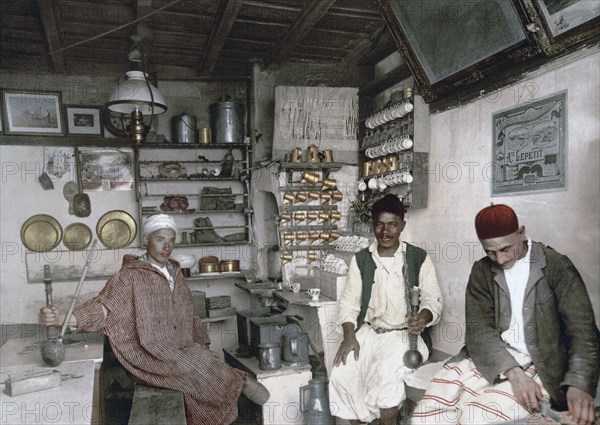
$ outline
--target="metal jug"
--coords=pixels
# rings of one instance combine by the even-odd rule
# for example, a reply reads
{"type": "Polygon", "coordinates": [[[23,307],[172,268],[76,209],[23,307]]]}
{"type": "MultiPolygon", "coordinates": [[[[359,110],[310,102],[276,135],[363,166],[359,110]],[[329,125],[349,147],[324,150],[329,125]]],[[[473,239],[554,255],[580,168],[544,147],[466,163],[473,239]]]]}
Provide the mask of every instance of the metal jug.
{"type": "Polygon", "coordinates": [[[320,157],[318,147],[315,145],[311,145],[308,147],[307,154],[307,158],[308,162],[312,163],[316,163],[320,162],[320,157]]]}
{"type": "Polygon", "coordinates": [[[274,342],[270,343],[259,344],[259,368],[262,370],[276,370],[281,368],[281,351],[279,343],[274,342]]]}
{"type": "Polygon", "coordinates": [[[302,149],[298,147],[297,147],[292,150],[290,161],[294,163],[298,163],[303,161],[303,158],[302,149]]]}
{"type": "Polygon", "coordinates": [[[287,324],[283,330],[283,363],[289,366],[302,366],[309,363],[309,354],[308,335],[302,331],[297,324],[287,324]]]}
{"type": "Polygon", "coordinates": [[[300,399],[300,410],[303,415],[303,424],[308,425],[336,424],[335,417],[331,415],[328,393],[328,380],[323,377],[319,377],[310,380],[308,385],[300,387],[299,391],[300,399]]]}

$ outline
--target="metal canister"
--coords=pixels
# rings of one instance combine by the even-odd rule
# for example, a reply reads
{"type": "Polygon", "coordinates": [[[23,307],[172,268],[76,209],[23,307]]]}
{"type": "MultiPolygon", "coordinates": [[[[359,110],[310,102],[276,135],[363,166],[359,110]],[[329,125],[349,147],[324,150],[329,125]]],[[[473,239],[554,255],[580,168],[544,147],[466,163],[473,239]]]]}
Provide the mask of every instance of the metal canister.
{"type": "Polygon", "coordinates": [[[269,343],[258,344],[259,354],[258,358],[259,360],[259,368],[262,370],[276,370],[281,368],[281,351],[280,344],[275,342],[269,342],[269,343]]]}
{"type": "Polygon", "coordinates": [[[190,144],[195,143],[196,131],[196,117],[190,115],[184,114],[172,117],[173,131],[173,135],[172,133],[174,143],[183,143],[190,144]]]}
{"type": "Polygon", "coordinates": [[[211,142],[211,129],[206,127],[203,127],[198,129],[198,143],[201,144],[210,144],[211,142]]]}
{"type": "Polygon", "coordinates": [[[244,133],[243,124],[243,105],[232,101],[216,102],[210,106],[211,118],[211,126],[213,139],[214,143],[243,143],[243,137],[244,133]]]}

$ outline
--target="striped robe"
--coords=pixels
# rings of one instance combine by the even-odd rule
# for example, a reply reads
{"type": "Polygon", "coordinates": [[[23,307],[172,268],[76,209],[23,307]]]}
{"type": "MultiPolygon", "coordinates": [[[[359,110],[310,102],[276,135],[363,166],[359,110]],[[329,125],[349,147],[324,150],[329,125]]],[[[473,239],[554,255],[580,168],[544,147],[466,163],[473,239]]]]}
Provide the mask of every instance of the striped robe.
{"type": "Polygon", "coordinates": [[[194,307],[190,290],[187,286],[178,263],[172,262],[176,273],[174,291],[170,291],[167,279],[155,268],[131,255],[124,255],[122,269],[110,280],[96,297],[77,307],[74,311],[79,331],[100,332],[108,336],[116,358],[131,374],[136,381],[147,385],[178,390],[184,395],[188,424],[229,424],[237,418],[237,401],[245,382],[246,376],[243,372],[232,368],[222,361],[217,354],[209,350],[210,339],[199,318],[194,315],[194,307]],[[102,305],[109,311],[105,318],[102,305]]]}

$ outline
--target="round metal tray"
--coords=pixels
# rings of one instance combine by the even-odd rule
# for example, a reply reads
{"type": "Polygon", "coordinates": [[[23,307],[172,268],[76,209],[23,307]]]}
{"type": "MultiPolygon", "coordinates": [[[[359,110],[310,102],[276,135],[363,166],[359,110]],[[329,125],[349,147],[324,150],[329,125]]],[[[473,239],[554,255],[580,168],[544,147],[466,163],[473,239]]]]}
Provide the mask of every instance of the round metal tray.
{"type": "Polygon", "coordinates": [[[137,224],[131,215],[124,211],[118,210],[106,212],[99,220],[96,227],[96,232],[100,241],[106,248],[113,249],[118,249],[123,248],[132,243],[136,236],[137,232],[137,224]]]}
{"type": "Polygon", "coordinates": [[[62,236],[62,228],[57,220],[51,216],[46,214],[39,214],[31,217],[22,224],[20,235],[23,243],[25,247],[32,251],[39,252],[43,252],[52,250],[60,243],[62,236]]]}
{"type": "Polygon", "coordinates": [[[82,223],[73,223],[64,228],[63,240],[63,244],[68,249],[74,251],[84,250],[91,243],[92,239],[92,232],[90,228],[86,225],[82,223]]]}

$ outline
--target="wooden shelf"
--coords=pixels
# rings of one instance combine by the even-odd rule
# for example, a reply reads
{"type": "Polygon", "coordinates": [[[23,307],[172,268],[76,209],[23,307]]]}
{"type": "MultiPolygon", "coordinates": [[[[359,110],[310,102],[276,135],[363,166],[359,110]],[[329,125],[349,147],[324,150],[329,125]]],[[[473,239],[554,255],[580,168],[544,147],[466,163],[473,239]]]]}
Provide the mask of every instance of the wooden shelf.
{"type": "Polygon", "coordinates": [[[285,245],[280,247],[280,251],[283,252],[290,251],[288,252],[301,251],[326,251],[335,250],[334,246],[330,245],[299,245],[285,246],[285,245]]]}
{"type": "Polygon", "coordinates": [[[332,162],[334,163],[326,163],[320,162],[316,163],[304,162],[281,162],[281,169],[294,170],[304,170],[308,169],[313,170],[317,169],[320,170],[334,171],[340,169],[343,164],[332,162]]]}
{"type": "MultiPolygon", "coordinates": [[[[200,209],[195,209],[193,213],[183,212],[168,212],[169,215],[181,215],[204,214],[227,214],[238,213],[242,213],[245,211],[242,209],[218,210],[210,209],[206,210],[200,209]]],[[[153,211],[142,211],[140,215],[145,216],[153,215],[158,213],[162,213],[164,211],[157,209],[153,211]]]]}
{"type": "Polygon", "coordinates": [[[224,321],[232,319],[234,319],[238,316],[234,315],[230,315],[232,316],[228,316],[213,318],[206,318],[200,319],[202,323],[211,323],[224,321]]]}
{"type": "Polygon", "coordinates": [[[35,145],[60,146],[71,147],[69,146],[84,147],[132,147],[131,142],[125,138],[106,138],[100,135],[96,136],[88,136],[84,135],[68,136],[36,135],[0,135],[0,145],[25,145],[30,146],[35,145]]]}
{"type": "Polygon", "coordinates": [[[313,225],[308,224],[306,225],[289,225],[281,224],[280,227],[281,232],[290,231],[307,231],[322,230],[329,231],[334,230],[338,230],[337,224],[331,224],[325,225],[321,224],[313,225]]]}
{"type": "Polygon", "coordinates": [[[173,143],[161,144],[157,143],[155,144],[149,143],[140,146],[136,146],[136,148],[141,149],[196,149],[200,150],[211,149],[242,149],[251,150],[251,145],[242,143],[203,144],[199,144],[173,143]]]}
{"type": "Polygon", "coordinates": [[[220,246],[226,246],[247,245],[251,245],[249,241],[247,240],[241,240],[239,241],[226,241],[215,243],[207,243],[181,244],[177,244],[176,243],[175,248],[191,247],[197,247],[220,246]]]}
{"type": "Polygon", "coordinates": [[[280,212],[306,211],[338,211],[338,205],[320,204],[322,205],[304,205],[301,203],[294,204],[287,204],[280,206],[280,212]]]}
{"type": "Polygon", "coordinates": [[[239,272],[227,272],[219,273],[221,272],[207,273],[201,273],[192,275],[186,278],[186,282],[198,282],[214,280],[235,279],[246,279],[246,276],[251,273],[247,271],[241,271],[239,272]]]}
{"type": "Polygon", "coordinates": [[[380,77],[372,81],[361,88],[358,93],[359,96],[373,96],[381,92],[403,80],[412,76],[411,72],[407,64],[404,63],[380,77]]]}

